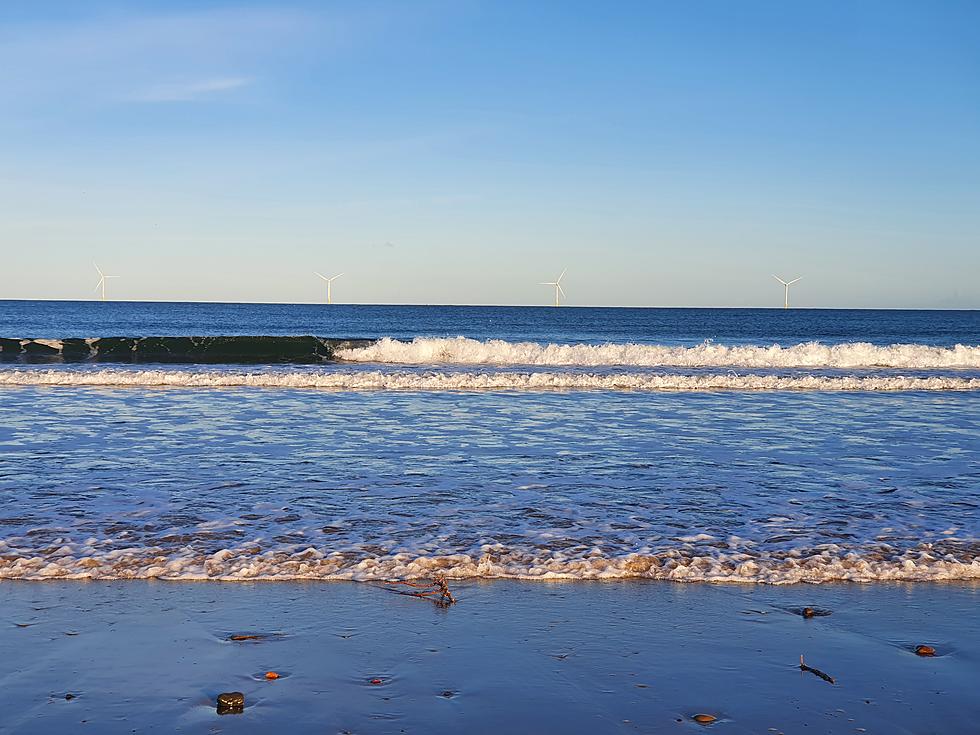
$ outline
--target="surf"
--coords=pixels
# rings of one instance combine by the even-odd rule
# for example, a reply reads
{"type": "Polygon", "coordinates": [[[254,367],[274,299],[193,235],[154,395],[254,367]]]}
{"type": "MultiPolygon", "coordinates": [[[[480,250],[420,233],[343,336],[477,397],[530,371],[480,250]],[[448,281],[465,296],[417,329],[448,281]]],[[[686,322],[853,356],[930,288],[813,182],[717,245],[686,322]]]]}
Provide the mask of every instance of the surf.
{"type": "Polygon", "coordinates": [[[411,364],[471,364],[561,366],[708,367],[755,368],[858,368],[879,367],[919,369],[980,367],[980,346],[957,345],[945,347],[916,344],[896,344],[883,346],[862,342],[829,345],[817,342],[802,343],[790,346],[726,345],[707,341],[695,346],[629,343],[579,344],[543,344],[534,342],[482,341],[464,337],[448,338],[420,337],[407,342],[384,338],[368,345],[337,348],[334,353],[337,358],[345,361],[411,364]]]}
{"type": "Polygon", "coordinates": [[[0,371],[0,387],[35,386],[143,388],[178,388],[309,389],[346,392],[375,391],[461,392],[466,391],[598,391],[621,392],[792,391],[837,392],[980,391],[980,377],[877,375],[790,375],[719,373],[700,374],[559,372],[470,371],[284,370],[249,372],[223,370],[111,369],[87,370],[65,369],[9,369],[0,371]]]}

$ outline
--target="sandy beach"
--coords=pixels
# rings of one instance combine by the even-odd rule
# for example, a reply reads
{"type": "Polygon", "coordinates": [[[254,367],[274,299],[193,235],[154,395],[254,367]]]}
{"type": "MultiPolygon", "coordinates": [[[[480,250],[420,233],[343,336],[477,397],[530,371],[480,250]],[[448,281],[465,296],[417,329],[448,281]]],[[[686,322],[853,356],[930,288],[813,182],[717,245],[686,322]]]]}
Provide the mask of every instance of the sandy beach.
{"type": "Polygon", "coordinates": [[[716,731],[730,733],[968,733],[980,730],[980,704],[974,688],[980,668],[979,584],[704,585],[656,582],[568,583],[470,582],[453,585],[459,604],[446,608],[372,584],[326,583],[4,582],[0,585],[3,619],[0,647],[4,656],[0,705],[3,733],[264,733],[275,731],[294,733],[632,733],[716,731]],[[226,691],[242,691],[247,705],[242,714],[218,715],[214,698],[226,691]],[[808,664],[834,677],[834,685],[798,668],[801,653],[808,664]],[[798,611],[806,606],[832,613],[805,619],[798,611]],[[916,656],[917,644],[933,645],[935,657],[916,656]],[[702,712],[718,719],[706,727],[691,719],[702,712]],[[258,635],[258,640],[232,641],[232,635],[258,635]]]}

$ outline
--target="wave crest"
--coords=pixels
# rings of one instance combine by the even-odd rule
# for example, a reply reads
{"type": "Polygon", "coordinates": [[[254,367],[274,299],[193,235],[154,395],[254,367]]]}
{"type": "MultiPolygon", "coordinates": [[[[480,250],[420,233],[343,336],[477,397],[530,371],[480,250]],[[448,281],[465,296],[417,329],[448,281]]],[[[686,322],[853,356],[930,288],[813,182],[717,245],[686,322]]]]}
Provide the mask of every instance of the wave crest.
{"type": "Polygon", "coordinates": [[[622,366],[653,367],[844,368],[877,367],[920,369],[941,368],[980,368],[980,346],[943,347],[915,344],[874,345],[869,343],[849,343],[833,345],[812,342],[789,346],[729,346],[708,342],[692,347],[624,343],[590,344],[541,344],[533,342],[481,341],[463,337],[451,338],[417,338],[408,343],[386,338],[369,345],[334,350],[334,357],[346,361],[412,364],[450,364],[622,366]]]}

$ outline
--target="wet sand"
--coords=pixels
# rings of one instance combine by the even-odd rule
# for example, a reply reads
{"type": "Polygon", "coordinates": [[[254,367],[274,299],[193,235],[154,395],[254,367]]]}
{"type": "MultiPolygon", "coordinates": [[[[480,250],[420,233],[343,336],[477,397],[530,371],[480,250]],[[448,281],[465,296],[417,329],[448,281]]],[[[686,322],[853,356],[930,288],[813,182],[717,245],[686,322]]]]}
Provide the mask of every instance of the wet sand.
{"type": "Polygon", "coordinates": [[[980,583],[746,586],[654,582],[568,583],[474,582],[453,584],[459,603],[447,609],[368,584],[324,583],[0,582],[0,732],[7,733],[590,733],[980,733],[980,583]],[[242,714],[217,715],[214,698],[225,691],[243,691],[247,704],[242,714]],[[801,652],[809,664],[836,678],[834,685],[798,668],[801,652]],[[936,647],[936,657],[918,657],[913,650],[920,642],[936,647]],[[806,606],[833,612],[806,620],[797,610],[806,606]],[[698,713],[713,714],[718,720],[707,727],[691,720],[698,713]],[[233,634],[262,634],[262,640],[230,641],[233,634]],[[262,676],[271,669],[281,676],[272,682],[262,676]]]}

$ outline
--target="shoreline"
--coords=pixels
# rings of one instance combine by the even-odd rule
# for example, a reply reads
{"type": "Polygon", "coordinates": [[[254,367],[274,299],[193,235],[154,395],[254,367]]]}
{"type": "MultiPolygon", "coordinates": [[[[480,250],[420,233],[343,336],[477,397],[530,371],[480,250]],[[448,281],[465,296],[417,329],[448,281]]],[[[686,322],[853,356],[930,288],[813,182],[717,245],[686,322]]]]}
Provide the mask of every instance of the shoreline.
{"type": "Polygon", "coordinates": [[[458,603],[448,608],[374,584],[339,581],[194,584],[160,580],[94,581],[0,581],[3,622],[0,639],[8,663],[0,677],[0,733],[265,732],[277,726],[287,732],[475,732],[700,732],[694,714],[710,714],[718,719],[706,727],[729,733],[785,732],[955,733],[975,731],[980,712],[973,685],[980,673],[979,583],[950,581],[755,585],[624,580],[522,582],[507,580],[449,582],[458,603]],[[246,694],[243,714],[217,715],[214,698],[229,690],[246,694]],[[801,653],[808,664],[836,679],[834,685],[798,668],[801,653]],[[804,619],[799,610],[808,606],[832,614],[804,619]],[[915,655],[918,643],[936,647],[934,658],[915,655]],[[231,641],[235,634],[265,636],[259,640],[231,641]],[[264,680],[266,670],[280,673],[278,681],[264,680]]]}

